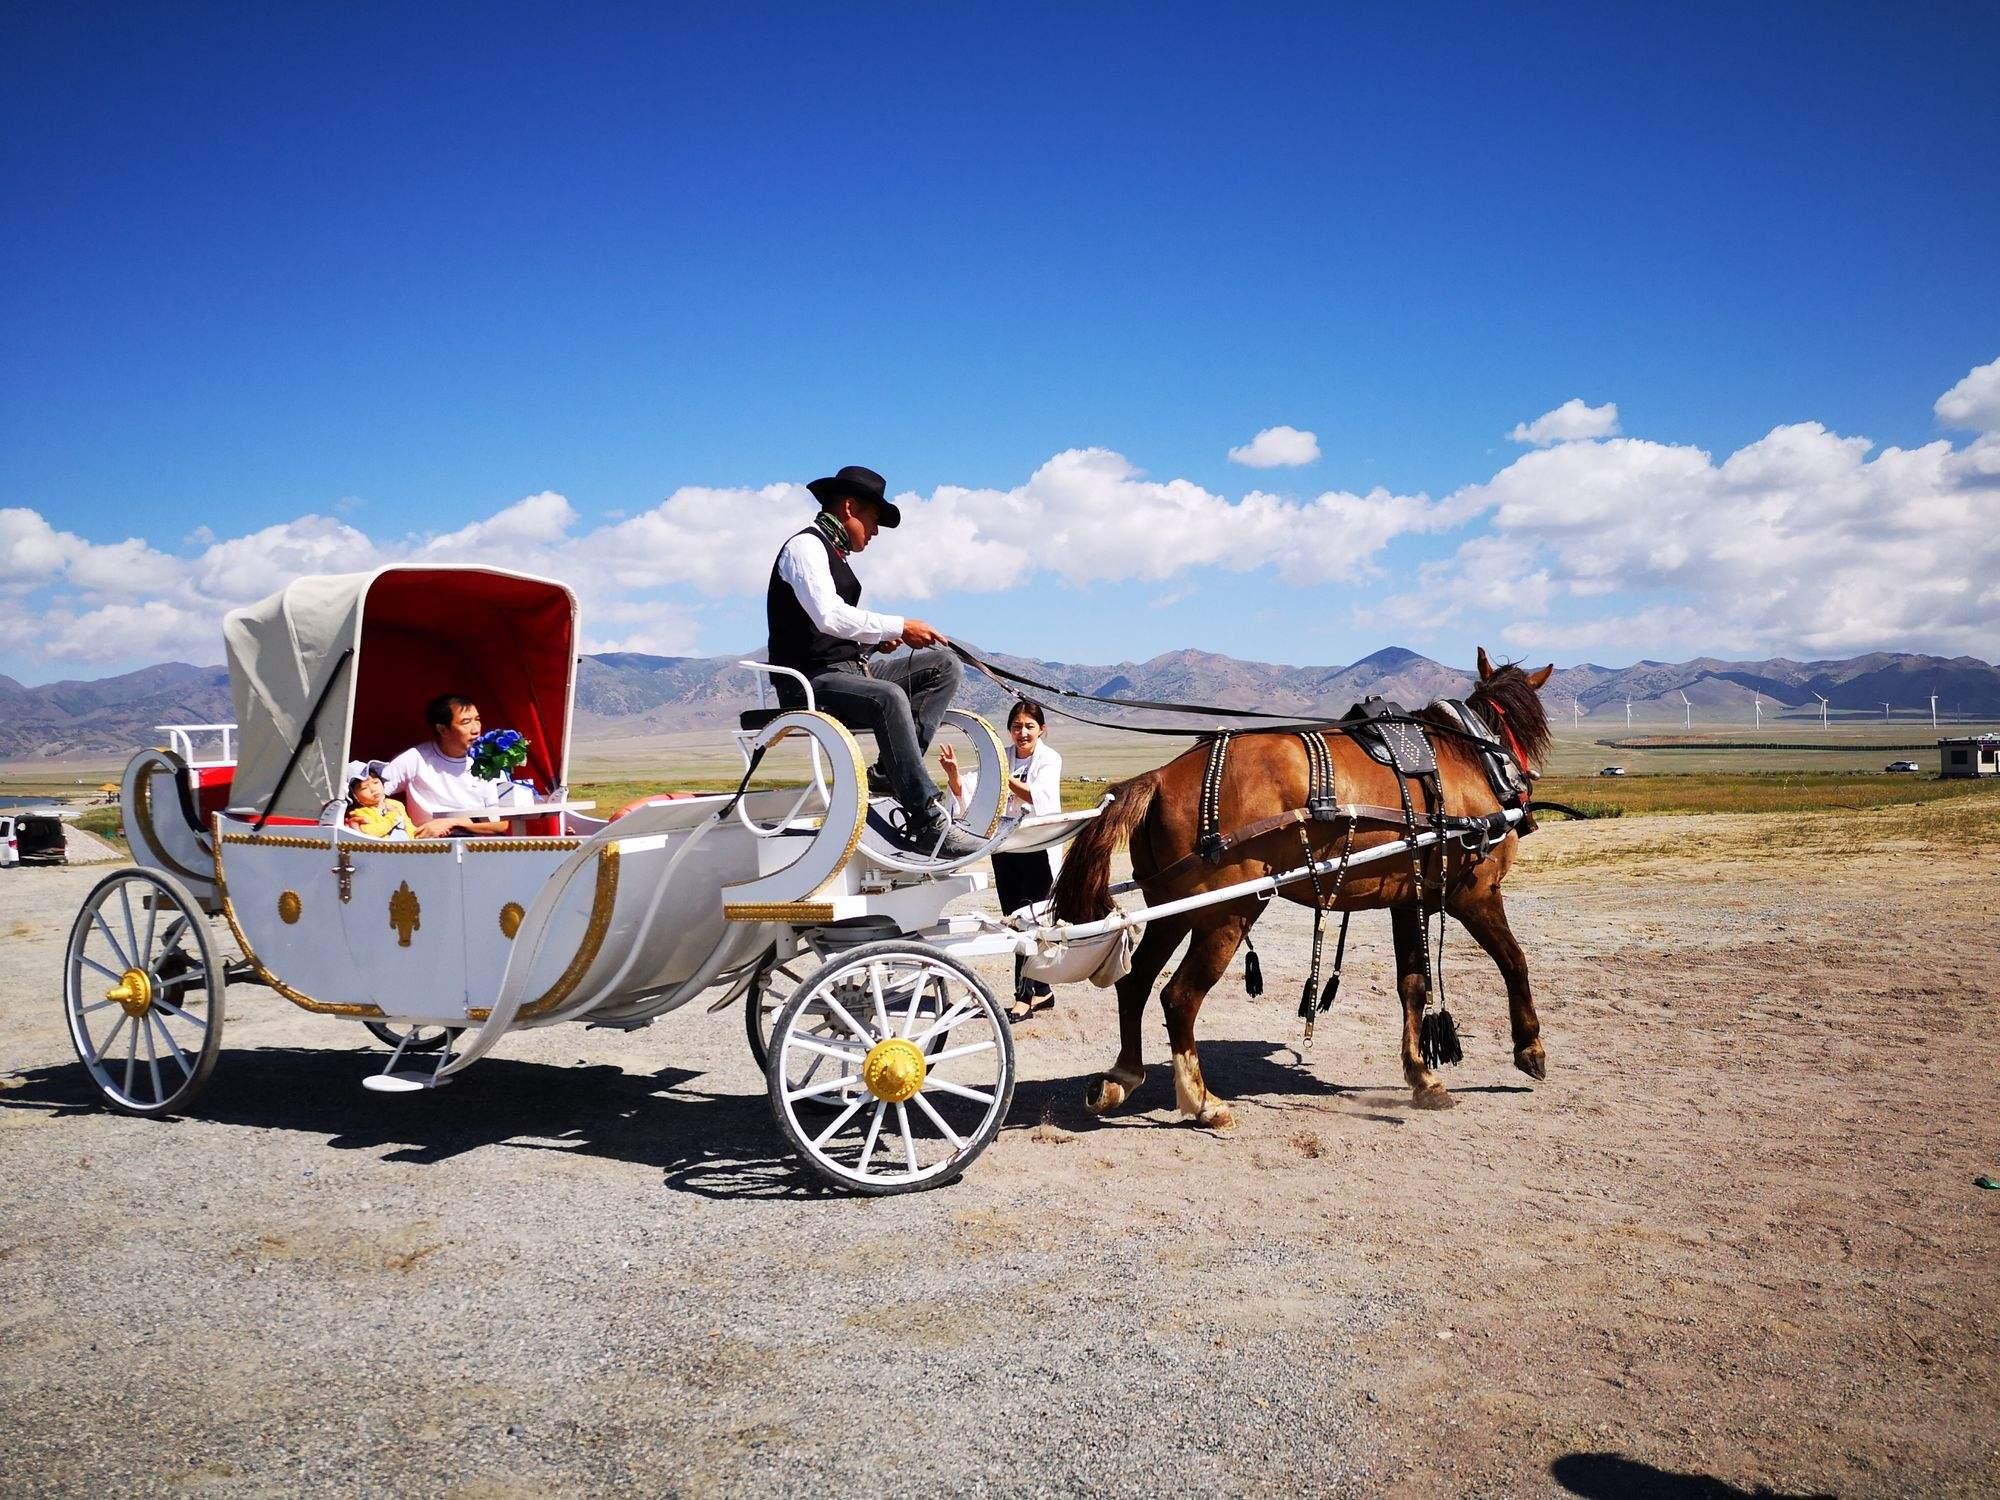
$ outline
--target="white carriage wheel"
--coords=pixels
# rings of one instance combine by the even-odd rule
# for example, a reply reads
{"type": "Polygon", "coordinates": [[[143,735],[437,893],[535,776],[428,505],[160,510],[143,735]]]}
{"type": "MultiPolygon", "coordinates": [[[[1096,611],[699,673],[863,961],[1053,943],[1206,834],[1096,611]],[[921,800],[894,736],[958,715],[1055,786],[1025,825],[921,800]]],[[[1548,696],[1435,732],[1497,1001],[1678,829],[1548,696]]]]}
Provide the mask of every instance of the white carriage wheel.
{"type": "Polygon", "coordinates": [[[144,1116],[162,1116],[188,1105],[207,1082],[219,1055],[226,974],[204,911],[179,880],[150,869],[126,869],[105,876],[87,895],[69,934],[64,975],[64,1009],[73,1044],[101,1096],[117,1110],[144,1116]]]}
{"type": "Polygon", "coordinates": [[[920,1190],[955,1180],[998,1134],[1011,1103],[1016,1071],[1012,1039],[1004,1013],[988,986],[964,965],[921,943],[885,940],[837,955],[807,979],[788,1001],[776,1024],[766,1078],[775,1117],[785,1136],[811,1166],[838,1186],[875,1196],[920,1190]]]}

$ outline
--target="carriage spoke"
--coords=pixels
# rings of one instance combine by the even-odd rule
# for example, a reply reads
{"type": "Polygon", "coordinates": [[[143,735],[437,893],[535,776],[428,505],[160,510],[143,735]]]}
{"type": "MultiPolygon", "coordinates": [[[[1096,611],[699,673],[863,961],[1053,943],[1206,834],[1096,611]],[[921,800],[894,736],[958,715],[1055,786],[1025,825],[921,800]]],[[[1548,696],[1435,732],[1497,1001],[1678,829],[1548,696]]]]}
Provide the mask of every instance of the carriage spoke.
{"type": "Polygon", "coordinates": [[[910,1003],[904,1015],[902,1035],[907,1039],[914,1030],[916,1020],[925,992],[933,975],[926,974],[912,987],[910,1003]]]}
{"type": "Polygon", "coordinates": [[[800,1050],[849,1063],[858,1061],[865,1055],[866,1049],[857,1044],[841,1045],[831,1045],[794,1034],[789,1045],[800,1050]]]}
{"type": "Polygon", "coordinates": [[[920,1092],[913,1096],[913,1101],[950,1143],[954,1151],[963,1150],[966,1143],[949,1125],[925,1097],[924,1093],[920,1092]]]}
{"type": "Polygon", "coordinates": [[[886,1037],[892,1034],[883,988],[882,969],[880,964],[870,964],[868,969],[870,992],[874,1018],[882,1036],[886,1037]]]}
{"type": "Polygon", "coordinates": [[[152,1028],[145,1024],[147,1017],[142,1016],[140,1030],[145,1039],[147,1058],[147,1064],[154,1091],[152,1101],[155,1105],[164,1101],[166,1095],[159,1068],[159,1062],[152,1028]]]}
{"type": "Polygon", "coordinates": [[[110,1000],[102,1000],[79,1007],[78,1015],[87,1015],[95,1011],[110,1007],[118,1003],[110,1000]]]}
{"type": "Polygon", "coordinates": [[[816,1097],[838,1090],[854,1086],[855,1080],[850,1076],[843,1074],[800,1088],[786,1090],[785,1097],[791,1101],[812,1097],[816,1097]]]}
{"type": "Polygon", "coordinates": [[[979,1014],[979,1007],[961,1004],[956,1005],[935,1024],[919,1036],[909,1038],[920,1045],[934,1037],[949,1031],[967,1019],[979,1014]]]}
{"type": "Polygon", "coordinates": [[[898,1102],[895,1107],[899,1128],[903,1137],[908,1170],[913,1174],[919,1171],[919,1166],[914,1138],[910,1128],[908,1114],[905,1104],[898,1102]]]}
{"type": "Polygon", "coordinates": [[[124,1074],[123,1091],[128,1098],[132,1096],[133,1081],[136,1064],[139,1027],[134,1026],[130,1036],[124,1074]]]}
{"type": "Polygon", "coordinates": [[[864,1145],[858,1168],[860,1175],[865,1176],[869,1175],[869,1166],[875,1151],[882,1124],[887,1111],[887,1103],[877,1102],[864,1145]]]}
{"type": "Polygon", "coordinates": [[[178,1019],[184,1020],[205,1032],[207,1028],[207,1021],[183,1008],[163,999],[155,998],[153,1004],[154,1008],[178,1019]]]}
{"type": "Polygon", "coordinates": [[[991,1039],[946,1050],[928,1057],[928,1065],[933,1068],[943,1063],[957,1058],[982,1052],[996,1050],[996,1043],[991,1039]]]}
{"type": "Polygon", "coordinates": [[[140,947],[130,902],[130,883],[122,883],[118,888],[124,920],[124,927],[134,955],[134,966],[138,965],[146,956],[145,950],[140,947]]]}
{"type": "Polygon", "coordinates": [[[176,950],[181,937],[188,928],[188,918],[183,914],[177,916],[160,937],[159,951],[162,957],[176,950]]]}
{"type": "Polygon", "coordinates": [[[129,1014],[122,1014],[117,1022],[88,1060],[90,1063],[101,1065],[105,1060],[122,1029],[130,1018],[129,1014]]]}
{"type": "Polygon", "coordinates": [[[832,994],[828,993],[824,998],[824,1002],[828,1008],[864,1045],[873,1046],[879,1039],[871,1033],[848,1012],[832,994]]]}
{"type": "Polygon", "coordinates": [[[153,900],[147,907],[147,916],[145,941],[140,950],[141,957],[150,965],[152,962],[153,944],[156,933],[159,903],[163,896],[156,892],[153,900]]]}
{"type": "Polygon", "coordinates": [[[157,1020],[161,1038],[166,1042],[169,1053],[187,1078],[192,1078],[193,1071],[182,1048],[169,1030],[164,1019],[157,1020]]]}
{"type": "Polygon", "coordinates": [[[937,1089],[944,1092],[988,1105],[992,1105],[995,1096],[936,1077],[932,1076],[926,1078],[924,1087],[937,1089]]]}
{"type": "Polygon", "coordinates": [[[94,925],[103,936],[119,963],[125,968],[133,967],[130,961],[126,956],[104,919],[101,907],[93,909],[91,914],[94,925]]]}
{"type": "Polygon", "coordinates": [[[86,955],[79,953],[78,958],[81,963],[96,971],[101,975],[116,982],[122,981],[121,974],[97,962],[86,955]]]}
{"type": "Polygon", "coordinates": [[[869,1103],[872,1096],[863,1093],[849,1104],[826,1129],[813,1139],[812,1144],[815,1149],[821,1148],[851,1120],[853,1116],[869,1103]]]}

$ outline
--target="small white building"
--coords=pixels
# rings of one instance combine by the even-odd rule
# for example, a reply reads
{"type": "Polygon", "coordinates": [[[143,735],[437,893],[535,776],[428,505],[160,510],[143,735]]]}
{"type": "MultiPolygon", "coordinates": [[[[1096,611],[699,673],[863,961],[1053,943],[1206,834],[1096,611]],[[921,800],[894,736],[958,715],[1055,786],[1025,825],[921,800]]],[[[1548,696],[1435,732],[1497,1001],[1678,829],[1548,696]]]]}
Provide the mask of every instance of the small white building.
{"type": "Polygon", "coordinates": [[[1940,752],[1940,776],[1944,778],[2000,776],[2000,736],[1986,735],[1939,739],[1938,743],[1940,752]]]}

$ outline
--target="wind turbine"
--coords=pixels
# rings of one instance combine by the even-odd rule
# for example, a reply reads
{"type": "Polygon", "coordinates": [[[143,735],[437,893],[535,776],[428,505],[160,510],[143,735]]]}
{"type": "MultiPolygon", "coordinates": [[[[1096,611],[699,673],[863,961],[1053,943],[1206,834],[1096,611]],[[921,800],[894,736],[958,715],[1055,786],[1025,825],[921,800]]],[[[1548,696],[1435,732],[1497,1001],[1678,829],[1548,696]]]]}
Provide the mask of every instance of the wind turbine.
{"type": "Polygon", "coordinates": [[[1573,698],[1572,702],[1573,710],[1573,728],[1580,730],[1580,700],[1573,698]]]}
{"type": "Polygon", "coordinates": [[[1629,730],[1631,727],[1631,700],[1628,693],[1625,700],[1625,727],[1629,730]]]}
{"type": "Polygon", "coordinates": [[[1683,690],[1677,690],[1683,701],[1684,707],[1684,728],[1691,730],[1691,703],[1683,690]]]}
{"type": "Polygon", "coordinates": [[[1756,725],[1759,731],[1761,731],[1761,700],[1760,696],[1753,692],[1753,707],[1756,718],[1756,725]]]}
{"type": "Polygon", "coordinates": [[[1888,702],[1883,702],[1882,706],[1885,708],[1885,722],[1891,718],[1891,704],[1888,702]]]}
{"type": "Polygon", "coordinates": [[[1932,727],[1935,731],[1938,727],[1937,714],[1937,706],[1938,696],[1933,692],[1929,697],[1932,727]]]}
{"type": "Polygon", "coordinates": [[[1828,698],[1815,692],[1814,695],[1819,701],[1821,708],[1823,730],[1828,728],[1828,698]]]}

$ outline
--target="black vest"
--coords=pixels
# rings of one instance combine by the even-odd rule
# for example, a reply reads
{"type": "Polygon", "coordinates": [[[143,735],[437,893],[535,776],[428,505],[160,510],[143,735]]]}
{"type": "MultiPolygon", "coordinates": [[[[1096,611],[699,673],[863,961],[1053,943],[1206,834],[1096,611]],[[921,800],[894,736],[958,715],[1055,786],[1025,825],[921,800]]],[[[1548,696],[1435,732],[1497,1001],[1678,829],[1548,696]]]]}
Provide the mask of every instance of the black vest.
{"type": "MultiPolygon", "coordinates": [[[[767,588],[768,660],[774,665],[792,668],[811,678],[842,664],[863,661],[865,648],[859,643],[825,634],[816,628],[791,585],[781,576],[775,559],[767,588]]],[[[837,595],[849,606],[858,605],[863,588],[845,558],[816,525],[797,533],[824,548],[837,595]]],[[[796,684],[780,676],[776,681],[780,702],[802,703],[796,684]]]]}

